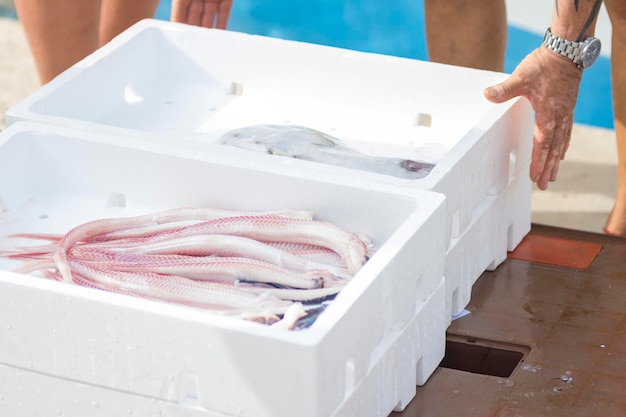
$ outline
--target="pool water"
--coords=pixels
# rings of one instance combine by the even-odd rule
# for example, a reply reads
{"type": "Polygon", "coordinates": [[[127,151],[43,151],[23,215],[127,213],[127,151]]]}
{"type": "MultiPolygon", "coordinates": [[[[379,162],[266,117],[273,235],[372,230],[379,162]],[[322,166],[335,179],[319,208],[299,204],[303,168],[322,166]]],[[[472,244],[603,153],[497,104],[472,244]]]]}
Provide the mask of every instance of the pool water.
{"type": "Polygon", "coordinates": [[[12,8],[0,5],[0,18],[8,18],[15,19],[17,18],[15,10],[12,8]]]}
{"type": "MultiPolygon", "coordinates": [[[[381,1],[377,0],[327,0],[305,1],[283,0],[235,0],[229,23],[230,30],[358,50],[423,60],[428,59],[424,31],[423,2],[414,0],[381,1]]],[[[613,120],[609,58],[601,57],[595,65],[584,72],[578,103],[575,112],[575,122],[613,129],[613,120]]],[[[510,26],[505,65],[505,72],[512,72],[516,66],[528,53],[541,44],[542,36],[510,26]]],[[[169,20],[170,0],[161,0],[155,18],[169,20]]]]}

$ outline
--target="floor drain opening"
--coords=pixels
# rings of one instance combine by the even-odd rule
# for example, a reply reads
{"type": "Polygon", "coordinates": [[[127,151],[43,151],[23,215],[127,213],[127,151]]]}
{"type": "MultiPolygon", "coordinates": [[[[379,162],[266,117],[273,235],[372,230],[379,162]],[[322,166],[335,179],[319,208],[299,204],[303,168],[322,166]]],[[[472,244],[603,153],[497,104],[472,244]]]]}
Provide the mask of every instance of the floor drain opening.
{"type": "Polygon", "coordinates": [[[511,376],[520,363],[522,363],[524,359],[530,351],[530,347],[522,345],[458,335],[448,334],[446,338],[446,349],[445,356],[440,366],[446,368],[473,373],[507,378],[511,376]]]}

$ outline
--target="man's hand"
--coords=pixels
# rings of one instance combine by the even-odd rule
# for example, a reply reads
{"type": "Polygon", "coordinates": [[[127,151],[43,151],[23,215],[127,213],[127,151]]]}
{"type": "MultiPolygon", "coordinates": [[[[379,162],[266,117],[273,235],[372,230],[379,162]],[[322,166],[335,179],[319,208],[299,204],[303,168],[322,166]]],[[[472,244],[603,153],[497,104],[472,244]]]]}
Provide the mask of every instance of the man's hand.
{"type": "Polygon", "coordinates": [[[560,162],[564,157],[568,148],[573,125],[574,108],[576,104],[582,72],[570,61],[541,46],[527,56],[504,82],[487,88],[484,93],[487,99],[495,103],[501,103],[518,96],[527,97],[536,114],[536,118],[530,175],[539,188],[545,190],[549,181],[556,181],[560,162]]]}

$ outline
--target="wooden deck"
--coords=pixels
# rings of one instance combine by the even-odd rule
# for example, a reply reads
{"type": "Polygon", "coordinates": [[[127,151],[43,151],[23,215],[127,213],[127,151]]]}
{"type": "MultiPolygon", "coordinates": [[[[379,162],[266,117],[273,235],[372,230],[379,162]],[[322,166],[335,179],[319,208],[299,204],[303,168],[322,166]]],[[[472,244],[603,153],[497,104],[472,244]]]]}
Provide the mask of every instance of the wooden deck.
{"type": "Polygon", "coordinates": [[[447,417],[580,416],[626,416],[626,276],[626,239],[553,227],[533,225],[531,233],[496,271],[484,273],[473,287],[472,301],[467,308],[471,314],[454,321],[448,329],[449,345],[444,362],[454,365],[446,368],[440,366],[423,387],[418,387],[416,397],[402,413],[392,413],[392,417],[443,416],[447,417]]]}

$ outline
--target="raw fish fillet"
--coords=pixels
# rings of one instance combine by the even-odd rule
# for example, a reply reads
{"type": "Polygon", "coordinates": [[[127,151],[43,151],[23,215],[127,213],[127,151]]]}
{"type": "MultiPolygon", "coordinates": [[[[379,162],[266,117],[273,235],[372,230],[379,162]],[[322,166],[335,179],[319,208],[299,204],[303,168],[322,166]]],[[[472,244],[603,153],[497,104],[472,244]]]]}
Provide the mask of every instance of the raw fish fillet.
{"type": "Polygon", "coordinates": [[[344,144],[338,139],[319,131],[305,127],[292,125],[255,125],[229,131],[222,136],[218,143],[225,145],[276,155],[322,163],[409,179],[418,179],[426,177],[433,168],[435,164],[406,159],[368,155],[360,152],[344,144]]]}

